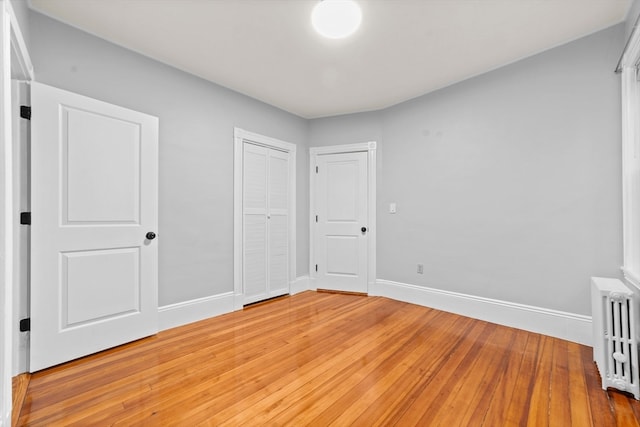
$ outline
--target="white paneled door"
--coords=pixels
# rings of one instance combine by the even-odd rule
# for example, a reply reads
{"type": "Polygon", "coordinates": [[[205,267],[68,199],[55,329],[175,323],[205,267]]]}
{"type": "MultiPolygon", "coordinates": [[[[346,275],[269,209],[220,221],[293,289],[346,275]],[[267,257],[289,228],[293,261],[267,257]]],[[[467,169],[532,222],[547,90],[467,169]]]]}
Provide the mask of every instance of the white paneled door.
{"type": "Polygon", "coordinates": [[[367,152],[346,153],[317,155],[317,164],[315,196],[316,217],[315,256],[317,265],[316,282],[317,288],[352,292],[367,293],[367,276],[368,260],[367,253],[369,227],[368,223],[367,152]]]}
{"type": "Polygon", "coordinates": [[[243,145],[244,154],[243,175],[243,281],[244,305],[289,293],[289,235],[289,153],[246,142],[243,145]]]}
{"type": "Polygon", "coordinates": [[[32,182],[31,319],[30,371],[35,371],[153,334],[157,331],[157,208],[158,120],[154,117],[34,82],[32,86],[32,182]]]}

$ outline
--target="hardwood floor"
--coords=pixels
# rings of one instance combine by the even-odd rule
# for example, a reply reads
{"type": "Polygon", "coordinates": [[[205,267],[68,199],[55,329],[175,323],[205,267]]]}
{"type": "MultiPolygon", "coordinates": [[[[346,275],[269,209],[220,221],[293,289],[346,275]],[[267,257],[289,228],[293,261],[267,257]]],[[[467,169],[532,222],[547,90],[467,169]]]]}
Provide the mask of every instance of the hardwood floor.
{"type": "Polygon", "coordinates": [[[602,391],[589,347],[384,298],[307,292],[167,331],[152,337],[33,374],[17,425],[50,426],[126,425],[245,426],[311,425],[404,426],[639,426],[640,404],[624,393],[602,391]]]}
{"type": "Polygon", "coordinates": [[[23,373],[16,376],[12,379],[12,416],[11,425],[13,426],[17,425],[18,417],[25,398],[31,374],[27,373],[23,373]]]}

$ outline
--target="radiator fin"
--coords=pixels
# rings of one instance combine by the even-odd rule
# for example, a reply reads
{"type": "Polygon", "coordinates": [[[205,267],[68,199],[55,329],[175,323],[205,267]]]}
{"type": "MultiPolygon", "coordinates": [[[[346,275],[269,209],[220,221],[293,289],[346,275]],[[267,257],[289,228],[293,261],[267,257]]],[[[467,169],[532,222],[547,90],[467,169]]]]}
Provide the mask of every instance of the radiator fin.
{"type": "Polygon", "coordinates": [[[592,308],[594,351],[594,360],[599,370],[602,381],[602,389],[611,387],[634,394],[635,398],[640,400],[640,391],[638,373],[638,339],[636,333],[636,311],[633,292],[628,289],[621,281],[616,279],[592,278],[592,308]]]}

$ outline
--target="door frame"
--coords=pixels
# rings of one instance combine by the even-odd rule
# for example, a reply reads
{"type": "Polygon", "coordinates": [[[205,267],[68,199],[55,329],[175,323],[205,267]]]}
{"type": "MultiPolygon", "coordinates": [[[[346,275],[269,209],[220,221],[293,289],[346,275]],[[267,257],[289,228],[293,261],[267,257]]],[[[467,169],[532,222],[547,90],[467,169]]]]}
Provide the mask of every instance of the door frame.
{"type": "Polygon", "coordinates": [[[15,107],[12,102],[11,91],[11,80],[14,76],[19,80],[31,81],[33,77],[33,68],[27,48],[14,11],[8,0],[2,0],[0,6],[0,91],[2,98],[0,105],[0,126],[2,130],[0,138],[0,163],[4,172],[0,180],[1,192],[0,219],[0,238],[4,243],[0,252],[3,258],[0,264],[2,315],[0,322],[0,342],[2,346],[0,357],[0,414],[0,426],[11,425],[12,397],[12,369],[14,353],[13,342],[13,331],[14,321],[13,316],[14,258],[13,249],[16,217],[14,202],[14,167],[12,123],[13,119],[12,111],[15,107]]]}
{"type": "Polygon", "coordinates": [[[316,290],[317,274],[315,267],[315,248],[317,227],[313,226],[315,219],[316,175],[317,159],[318,155],[337,154],[356,152],[367,152],[367,183],[368,187],[367,202],[367,224],[368,228],[367,261],[367,288],[369,293],[376,281],[376,238],[377,234],[376,219],[376,182],[377,160],[376,152],[377,144],[374,140],[369,142],[321,147],[311,147],[309,151],[310,159],[309,180],[310,186],[309,237],[309,266],[310,288],[316,290]]]}
{"type": "Polygon", "coordinates": [[[288,233],[289,269],[288,276],[289,290],[296,278],[296,145],[294,144],[234,127],[234,303],[234,310],[239,310],[243,308],[244,301],[243,282],[243,259],[244,247],[243,224],[243,187],[244,165],[244,143],[246,142],[261,146],[286,152],[289,154],[289,224],[288,233]]]}

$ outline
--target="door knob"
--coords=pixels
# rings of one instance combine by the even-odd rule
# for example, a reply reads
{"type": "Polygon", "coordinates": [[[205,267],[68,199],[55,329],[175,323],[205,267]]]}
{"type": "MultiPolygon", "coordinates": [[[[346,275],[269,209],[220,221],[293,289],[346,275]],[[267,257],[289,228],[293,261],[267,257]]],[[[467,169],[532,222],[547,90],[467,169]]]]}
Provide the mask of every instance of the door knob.
{"type": "Polygon", "coordinates": [[[156,234],[153,232],[147,232],[146,235],[146,239],[151,240],[155,239],[156,238],[156,234]]]}
{"type": "Polygon", "coordinates": [[[366,227],[362,227],[361,230],[363,233],[367,231],[367,228],[366,227]]]}

